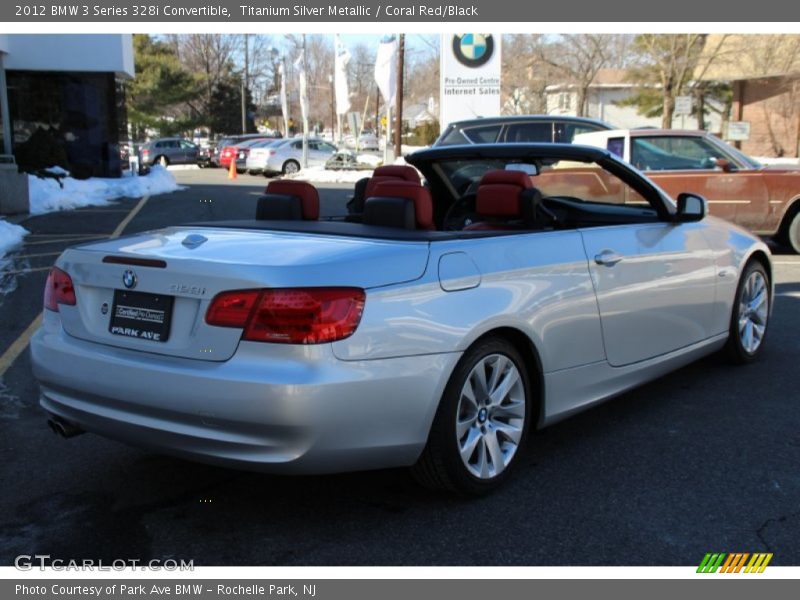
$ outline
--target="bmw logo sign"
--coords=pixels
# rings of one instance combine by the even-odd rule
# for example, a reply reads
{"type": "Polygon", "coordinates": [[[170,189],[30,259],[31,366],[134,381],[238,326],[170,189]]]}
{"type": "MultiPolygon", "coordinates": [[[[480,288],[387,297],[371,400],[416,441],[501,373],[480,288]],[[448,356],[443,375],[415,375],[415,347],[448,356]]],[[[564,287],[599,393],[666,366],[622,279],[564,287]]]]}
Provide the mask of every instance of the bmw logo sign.
{"type": "Polygon", "coordinates": [[[124,272],[122,277],[122,281],[125,287],[129,289],[132,289],[136,287],[138,279],[134,271],[129,269],[124,272]]]}
{"type": "Polygon", "coordinates": [[[474,68],[479,67],[487,63],[493,55],[494,51],[494,43],[492,34],[471,34],[461,34],[453,36],[452,47],[453,52],[457,60],[466,67],[474,68]]]}

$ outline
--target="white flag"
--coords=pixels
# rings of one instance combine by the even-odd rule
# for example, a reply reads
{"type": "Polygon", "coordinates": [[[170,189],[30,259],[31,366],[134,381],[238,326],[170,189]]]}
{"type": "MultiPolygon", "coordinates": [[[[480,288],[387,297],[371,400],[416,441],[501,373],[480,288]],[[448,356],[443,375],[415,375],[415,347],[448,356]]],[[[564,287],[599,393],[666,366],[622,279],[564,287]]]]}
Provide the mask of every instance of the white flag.
{"type": "Polygon", "coordinates": [[[300,49],[300,53],[294,64],[295,68],[298,70],[301,113],[304,124],[307,122],[309,110],[309,103],[307,93],[307,82],[304,51],[300,49]]]}
{"type": "Polygon", "coordinates": [[[376,58],[374,75],[376,83],[385,101],[389,106],[393,106],[395,102],[396,90],[397,57],[398,47],[397,36],[391,35],[383,38],[380,43],[376,58]]]}
{"type": "Polygon", "coordinates": [[[350,108],[350,104],[347,74],[347,67],[351,59],[351,54],[341,41],[339,34],[335,34],[335,73],[334,71],[335,82],[336,114],[341,115],[346,114],[350,108]]]}
{"type": "Polygon", "coordinates": [[[281,78],[280,95],[281,109],[284,122],[284,136],[288,137],[288,122],[289,118],[287,94],[286,89],[286,75],[284,65],[282,62],[279,66],[279,74],[281,78]]]}

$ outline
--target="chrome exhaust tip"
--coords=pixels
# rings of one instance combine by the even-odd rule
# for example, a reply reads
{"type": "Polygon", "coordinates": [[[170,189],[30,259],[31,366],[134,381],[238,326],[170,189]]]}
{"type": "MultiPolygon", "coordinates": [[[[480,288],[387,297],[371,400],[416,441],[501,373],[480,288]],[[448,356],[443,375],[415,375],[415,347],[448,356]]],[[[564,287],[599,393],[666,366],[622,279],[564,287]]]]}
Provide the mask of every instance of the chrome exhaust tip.
{"type": "Polygon", "coordinates": [[[56,434],[63,438],[68,439],[84,433],[86,432],[75,425],[64,420],[59,417],[52,417],[47,420],[48,427],[56,434]]]}

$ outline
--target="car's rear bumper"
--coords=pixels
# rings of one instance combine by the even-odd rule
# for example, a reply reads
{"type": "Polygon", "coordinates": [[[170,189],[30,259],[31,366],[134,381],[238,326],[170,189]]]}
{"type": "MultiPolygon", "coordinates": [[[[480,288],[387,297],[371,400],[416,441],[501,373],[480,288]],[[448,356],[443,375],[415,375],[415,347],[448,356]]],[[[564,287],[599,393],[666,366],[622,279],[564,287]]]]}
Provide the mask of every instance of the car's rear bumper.
{"type": "Polygon", "coordinates": [[[297,347],[243,342],[231,360],[220,362],[175,358],[115,348],[72,338],[64,333],[56,316],[32,337],[31,351],[34,374],[41,384],[41,406],[48,412],[84,429],[110,438],[188,458],[256,470],[284,472],[331,472],[410,465],[417,459],[424,446],[446,379],[459,357],[458,353],[351,362],[336,359],[329,345],[297,347]]]}

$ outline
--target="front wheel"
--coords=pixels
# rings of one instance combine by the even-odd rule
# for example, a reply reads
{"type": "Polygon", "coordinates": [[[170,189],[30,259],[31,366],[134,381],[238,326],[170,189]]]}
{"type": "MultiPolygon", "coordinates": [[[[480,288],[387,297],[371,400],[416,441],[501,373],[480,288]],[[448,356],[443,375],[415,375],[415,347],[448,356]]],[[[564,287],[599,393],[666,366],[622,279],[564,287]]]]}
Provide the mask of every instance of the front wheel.
{"type": "Polygon", "coordinates": [[[732,313],[727,350],[728,356],[734,363],[744,364],[754,361],[762,351],[767,330],[771,302],[769,277],[763,265],[756,260],[752,260],[745,266],[738,285],[732,313]]]}
{"type": "Polygon", "coordinates": [[[529,379],[521,356],[514,346],[502,338],[487,338],[469,349],[458,364],[444,392],[423,453],[413,470],[415,477],[426,486],[472,495],[485,494],[498,487],[510,474],[527,439],[532,404],[529,379]]]}

